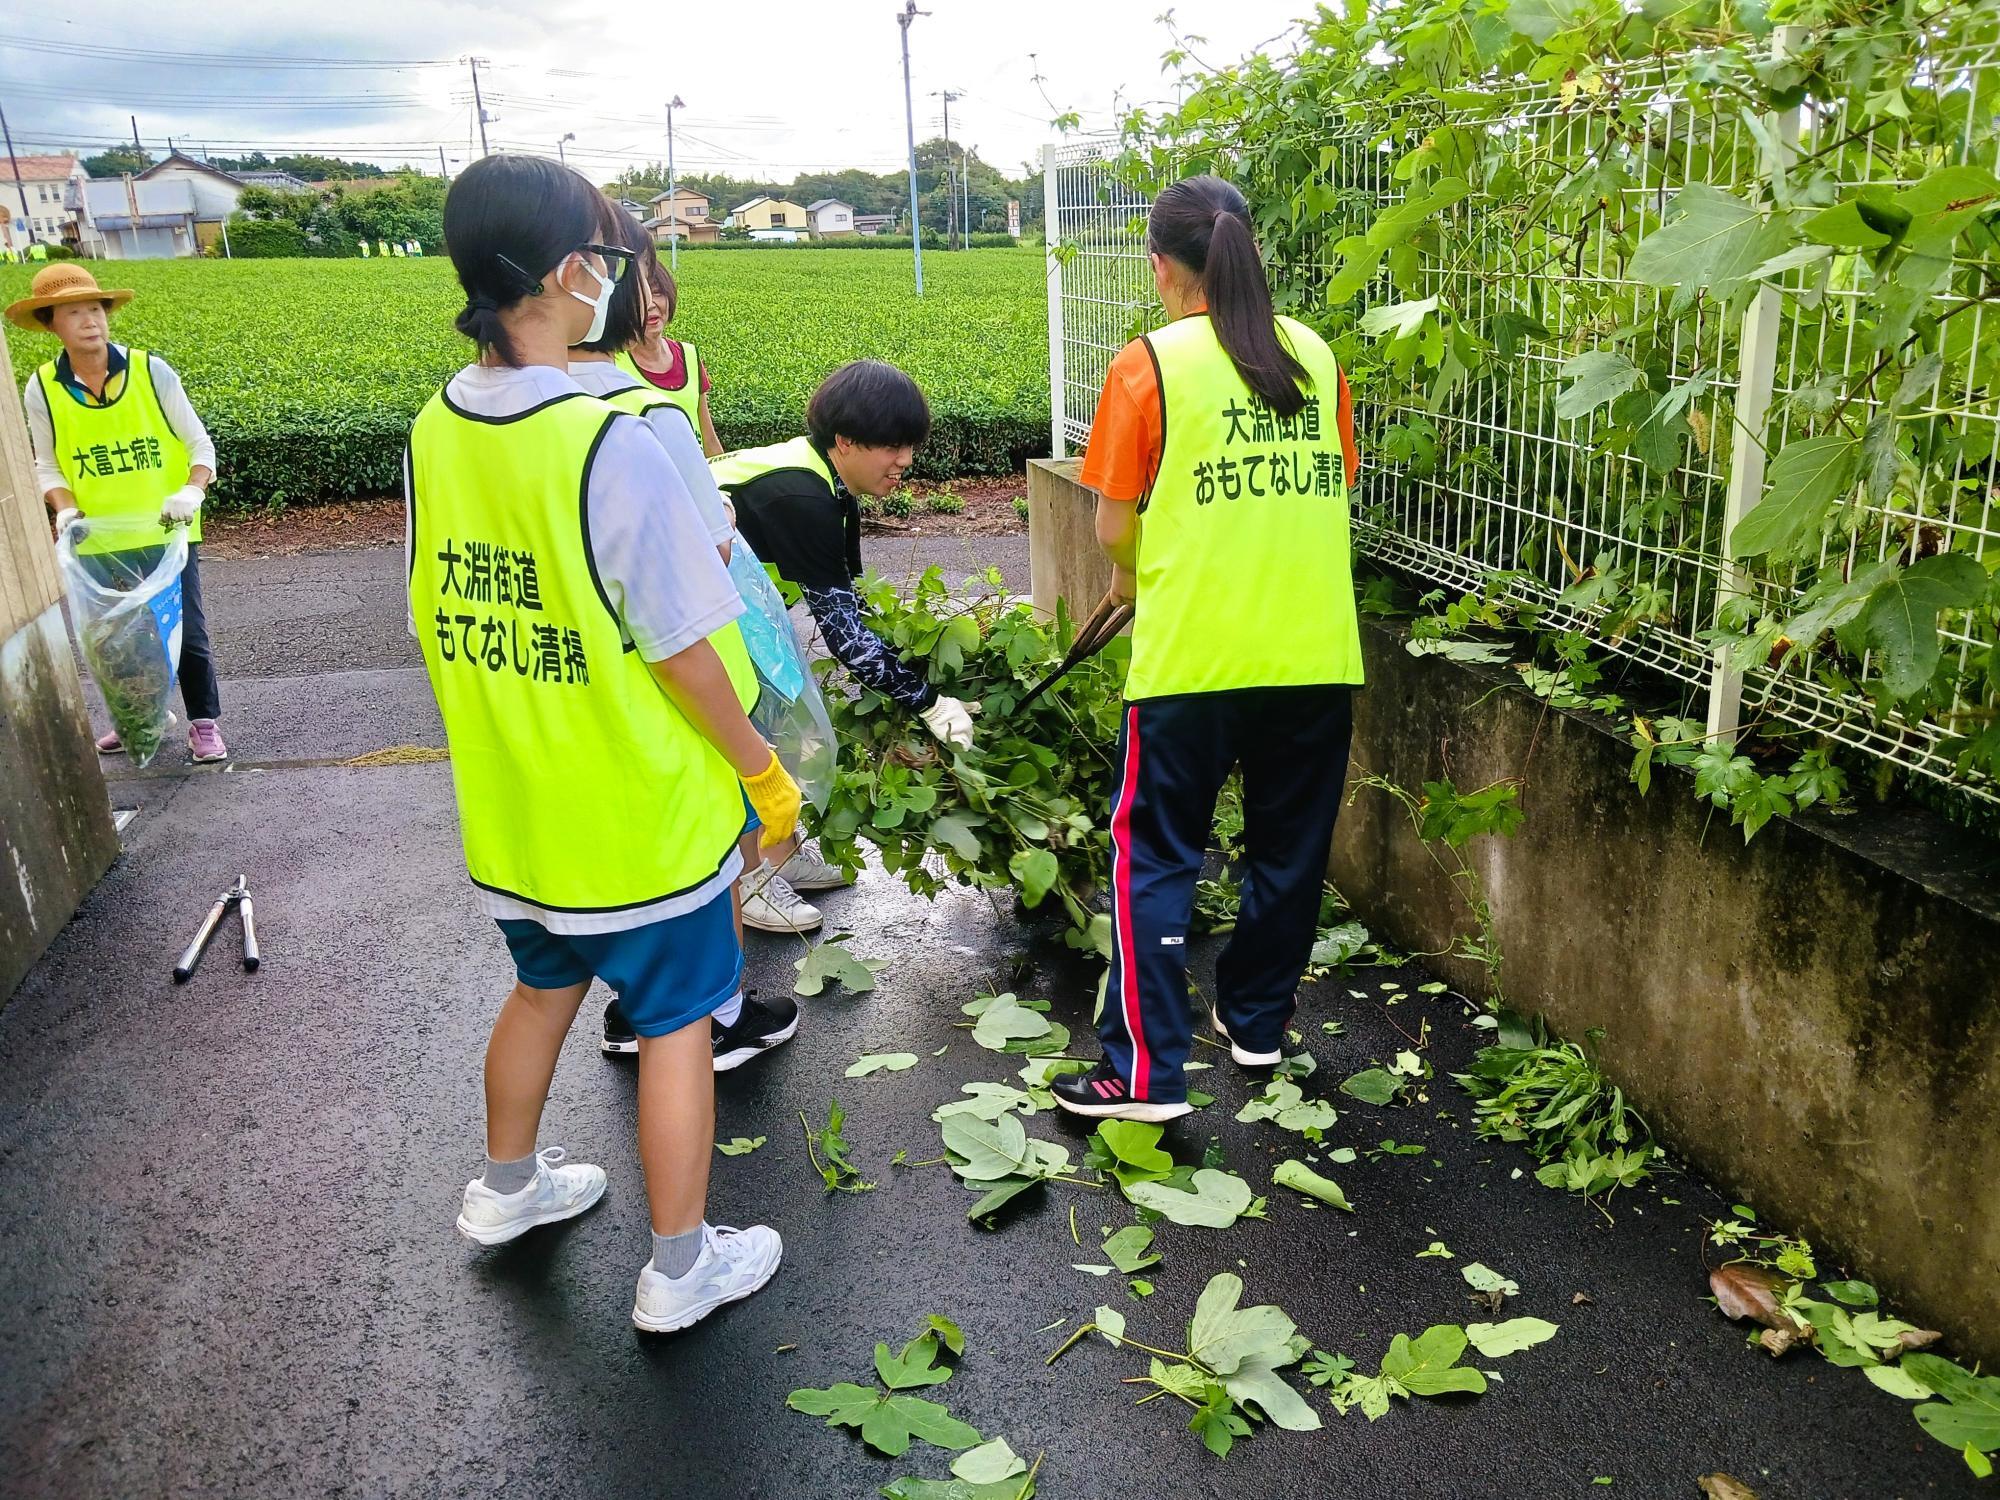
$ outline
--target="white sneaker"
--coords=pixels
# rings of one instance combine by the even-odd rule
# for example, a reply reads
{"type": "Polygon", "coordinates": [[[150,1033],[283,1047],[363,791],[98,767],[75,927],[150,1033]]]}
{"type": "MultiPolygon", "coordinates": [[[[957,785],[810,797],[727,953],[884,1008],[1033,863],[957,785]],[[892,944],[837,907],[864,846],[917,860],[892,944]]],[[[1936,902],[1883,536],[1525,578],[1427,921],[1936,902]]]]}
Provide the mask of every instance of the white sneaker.
{"type": "Polygon", "coordinates": [[[1214,1031],[1224,1040],[1228,1042],[1233,1060],[1242,1067],[1274,1067],[1283,1060],[1282,1050],[1265,1053],[1253,1052],[1237,1044],[1220,1020],[1218,1011],[1211,1007],[1211,1019],[1214,1031]]]}
{"type": "Polygon", "coordinates": [[[782,934],[801,934],[815,931],[824,924],[820,910],[799,896],[785,878],[774,872],[767,861],[742,878],[739,884],[744,926],[761,931],[782,934]]]}
{"type": "Polygon", "coordinates": [[[852,886],[853,880],[843,870],[827,863],[808,850],[810,846],[802,846],[784,865],[782,871],[783,877],[795,891],[815,892],[852,886]]]}
{"type": "Polygon", "coordinates": [[[489,1246],[509,1242],[534,1227],[572,1217],[597,1204],[606,1187],[606,1175],[601,1167],[586,1164],[566,1165],[566,1150],[558,1145],[538,1151],[535,1179],[518,1192],[504,1195],[493,1191],[479,1178],[467,1183],[463,1209],[456,1223],[459,1231],[474,1241],[489,1246]]]}
{"type": "Polygon", "coordinates": [[[643,1331],[664,1333],[686,1328],[726,1303],[745,1298],[762,1288],[773,1277],[782,1257],[782,1241],[778,1232],[763,1224],[740,1230],[726,1226],[704,1225],[704,1246],[695,1264],[682,1277],[670,1278],[655,1268],[650,1259],[639,1275],[632,1320],[643,1331]]]}

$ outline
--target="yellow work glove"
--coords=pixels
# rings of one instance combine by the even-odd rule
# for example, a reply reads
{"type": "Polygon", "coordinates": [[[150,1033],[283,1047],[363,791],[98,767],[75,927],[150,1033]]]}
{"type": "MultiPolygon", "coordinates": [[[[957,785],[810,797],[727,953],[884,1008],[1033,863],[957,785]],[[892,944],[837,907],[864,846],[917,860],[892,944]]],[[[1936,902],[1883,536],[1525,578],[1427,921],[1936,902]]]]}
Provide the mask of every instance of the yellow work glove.
{"type": "Polygon", "coordinates": [[[742,784],[762,824],[759,841],[760,848],[768,848],[790,838],[795,832],[803,801],[800,789],[774,753],[768,767],[755,776],[742,778],[742,784]]]}

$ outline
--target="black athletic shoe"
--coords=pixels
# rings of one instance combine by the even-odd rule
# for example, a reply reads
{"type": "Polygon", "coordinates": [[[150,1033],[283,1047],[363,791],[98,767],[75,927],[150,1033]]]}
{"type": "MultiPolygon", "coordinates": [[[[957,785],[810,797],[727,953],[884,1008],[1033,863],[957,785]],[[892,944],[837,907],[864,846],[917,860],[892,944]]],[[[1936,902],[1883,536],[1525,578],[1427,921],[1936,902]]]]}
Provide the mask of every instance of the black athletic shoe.
{"type": "Polygon", "coordinates": [[[603,1028],[601,1044],[601,1051],[608,1055],[635,1055],[638,1050],[638,1039],[615,999],[607,1005],[603,1014],[603,1028]]]}
{"type": "Polygon", "coordinates": [[[1102,1060],[1087,1073],[1066,1075],[1054,1079],[1049,1086],[1059,1107],[1071,1113],[1094,1118],[1113,1118],[1142,1122],[1163,1122],[1190,1114],[1191,1106],[1186,1102],[1158,1102],[1131,1098],[1128,1086],[1108,1060],[1102,1060]]]}
{"type": "Polygon", "coordinates": [[[797,1032],[800,1016],[798,1005],[788,996],[781,996],[769,1003],[746,996],[736,1023],[727,1027],[711,1020],[713,1068],[718,1073],[732,1070],[788,1041],[797,1032]]]}

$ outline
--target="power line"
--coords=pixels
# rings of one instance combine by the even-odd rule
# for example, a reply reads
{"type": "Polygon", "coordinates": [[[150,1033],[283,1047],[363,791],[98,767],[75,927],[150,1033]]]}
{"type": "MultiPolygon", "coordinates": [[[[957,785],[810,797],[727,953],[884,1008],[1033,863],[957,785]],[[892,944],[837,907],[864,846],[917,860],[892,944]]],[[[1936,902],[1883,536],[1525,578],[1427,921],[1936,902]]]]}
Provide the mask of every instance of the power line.
{"type": "Polygon", "coordinates": [[[173,66],[218,67],[240,70],[289,68],[393,70],[456,67],[454,59],[411,59],[289,56],[265,54],[176,51],[75,42],[67,40],[0,34],[0,46],[28,51],[173,66]]]}

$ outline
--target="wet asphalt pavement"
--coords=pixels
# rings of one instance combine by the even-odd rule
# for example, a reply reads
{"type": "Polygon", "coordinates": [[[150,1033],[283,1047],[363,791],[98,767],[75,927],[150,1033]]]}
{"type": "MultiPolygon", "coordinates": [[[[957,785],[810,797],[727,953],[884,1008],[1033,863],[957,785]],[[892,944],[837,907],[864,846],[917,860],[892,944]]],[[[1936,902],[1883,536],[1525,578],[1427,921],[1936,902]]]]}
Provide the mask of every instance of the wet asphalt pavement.
{"type": "MultiPolygon", "coordinates": [[[[1767,1500],[1863,1500],[1979,1493],[1957,1456],[1923,1435],[1900,1402],[1809,1354],[1773,1363],[1704,1302],[1701,1223],[1729,1206],[1695,1178],[1673,1171],[1599,1209],[1535,1184],[1527,1155],[1474,1137],[1467,1100],[1445,1077],[1480,1044],[1462,1001],[1416,993],[1421,974],[1357,973],[1306,986],[1298,1027],[1319,1064],[1309,1094],[1405,1047],[1427,1020],[1435,1078],[1412,1105],[1381,1109],[1344,1097],[1328,1146],[1421,1141],[1425,1152],[1331,1167],[1358,1212],[1314,1208],[1268,1183],[1299,1137],[1232,1118],[1255,1090],[1214,1047],[1196,1084],[1219,1097],[1168,1137],[1182,1161],[1214,1146],[1269,1202],[1268,1217],[1222,1231],[1159,1225],[1151,1298],[1071,1267],[1102,1262],[1102,1233],[1135,1221],[1116,1192],[1050,1184],[1017,1201],[991,1232],[966,1224],[970,1196],[933,1159],[942,1148],[929,1112],[973,1080],[1013,1080],[1021,1060],[983,1052],[956,1023],[963,1002],[996,987],[1048,1000],[1084,1042],[1095,975],[1047,929],[962,891],[928,904],[877,872],[821,903],[860,953],[889,959],[875,993],[814,998],[794,1043],[719,1082],[718,1137],[767,1136],[752,1155],[716,1158],[710,1216],[779,1227],[787,1261],[768,1290],[679,1336],[648,1339],[628,1324],[633,1282],[650,1246],[634,1138],[632,1065],[600,1056],[589,1002],[560,1064],[541,1139],[607,1167],[607,1197],[584,1218],[484,1252],[453,1232],[459,1191],[481,1161],[480,1051],[511,973],[499,938],[466,898],[445,764],[353,768],[326,763],[389,745],[439,743],[435,712],[403,627],[398,557],[381,550],[222,564],[207,570],[238,769],[119,776],[113,800],[139,809],[122,858],[0,1016],[0,1496],[291,1496],[864,1497],[900,1474],[945,1475],[950,1456],[920,1443],[894,1462],[783,1404],[790,1389],[869,1379],[873,1344],[901,1344],[934,1311],[962,1323],[969,1343],[955,1379],[926,1394],[1042,1464],[1041,1495],[1084,1500],[1163,1496],[1695,1497],[1697,1475],[1727,1470],[1767,1500]],[[1379,1423],[1332,1414],[1316,1434],[1261,1430],[1221,1463],[1205,1453],[1172,1400],[1134,1407],[1144,1357],[1091,1339],[1050,1368],[1043,1360],[1102,1301],[1123,1307],[1133,1339],[1174,1346],[1208,1277],[1234,1270],[1255,1302],[1279,1302],[1313,1341],[1373,1367],[1393,1334],[1476,1319],[1459,1268],[1476,1259],[1521,1284],[1506,1312],[1558,1322],[1554,1340],[1484,1367],[1503,1375],[1482,1397],[1400,1403],[1379,1423]],[[191,985],[170,984],[172,958],[216,892],[242,870],[255,892],[265,966],[245,976],[226,928],[191,985]],[[800,1132],[838,1097],[871,1194],[824,1194],[800,1132]],[[914,1051],[913,1070],[848,1081],[841,1071],[862,1052],[914,1051]]],[[[788,988],[802,943],[752,934],[751,985],[788,988]]],[[[997,556],[1024,576],[1024,544],[990,539],[963,545],[997,556]]],[[[1084,1150],[1079,1132],[1039,1114],[1028,1132],[1084,1150]]]]}

